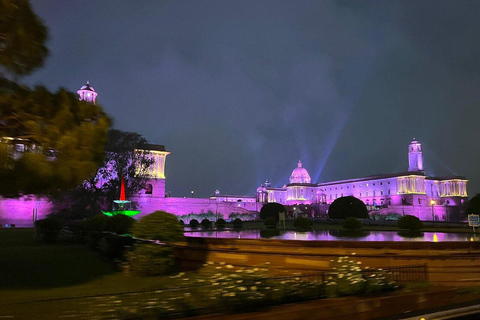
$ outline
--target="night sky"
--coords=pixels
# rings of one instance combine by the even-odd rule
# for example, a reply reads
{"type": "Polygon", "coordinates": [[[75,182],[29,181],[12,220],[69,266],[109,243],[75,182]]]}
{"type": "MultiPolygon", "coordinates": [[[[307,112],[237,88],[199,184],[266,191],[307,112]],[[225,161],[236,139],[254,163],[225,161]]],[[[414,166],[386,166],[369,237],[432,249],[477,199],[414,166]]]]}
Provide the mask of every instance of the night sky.
{"type": "Polygon", "coordinates": [[[115,128],[141,133],[152,143],[165,145],[171,153],[166,160],[167,190],[174,196],[188,195],[193,189],[196,196],[209,196],[218,188],[224,194],[252,194],[267,177],[275,187],[285,184],[300,158],[315,183],[385,173],[401,172],[408,170],[407,147],[414,136],[422,143],[427,175],[463,175],[469,179],[469,196],[480,192],[480,1],[152,1],[33,1],[34,9],[51,31],[48,46],[51,52],[44,67],[23,80],[27,84],[43,84],[52,90],[63,87],[76,92],[88,79],[99,94],[98,101],[113,119],[115,128]]]}

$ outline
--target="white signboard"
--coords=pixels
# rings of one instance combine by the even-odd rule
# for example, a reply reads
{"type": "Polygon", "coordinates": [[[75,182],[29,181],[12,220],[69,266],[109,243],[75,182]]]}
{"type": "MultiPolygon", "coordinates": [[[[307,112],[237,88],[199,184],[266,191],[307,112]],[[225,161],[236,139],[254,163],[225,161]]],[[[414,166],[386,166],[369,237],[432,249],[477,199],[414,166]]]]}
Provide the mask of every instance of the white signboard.
{"type": "Polygon", "coordinates": [[[468,216],[468,220],[469,226],[473,227],[477,227],[480,226],[480,215],[474,214],[469,214],[468,216]]]}

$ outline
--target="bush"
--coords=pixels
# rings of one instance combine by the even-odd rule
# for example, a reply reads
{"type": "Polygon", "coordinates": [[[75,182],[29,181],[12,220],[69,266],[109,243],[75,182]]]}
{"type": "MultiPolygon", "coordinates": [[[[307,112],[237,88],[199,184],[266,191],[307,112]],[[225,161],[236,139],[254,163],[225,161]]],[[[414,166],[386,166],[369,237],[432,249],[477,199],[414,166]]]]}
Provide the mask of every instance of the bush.
{"type": "Polygon", "coordinates": [[[179,220],[179,224],[183,227],[185,226],[185,224],[183,220],[179,220]]]}
{"type": "Polygon", "coordinates": [[[135,243],[134,249],[126,254],[126,258],[125,271],[130,272],[144,276],[154,276],[172,273],[175,269],[175,261],[172,248],[170,247],[160,245],[143,243],[135,243]]]}
{"type": "Polygon", "coordinates": [[[418,230],[423,228],[423,223],[416,217],[411,215],[407,215],[402,217],[398,220],[398,227],[402,229],[414,230],[418,230]]]}
{"type": "Polygon", "coordinates": [[[344,197],[341,197],[335,200],[330,206],[328,210],[328,214],[329,218],[334,219],[345,219],[349,217],[353,217],[362,219],[369,217],[367,209],[365,205],[361,200],[356,198],[352,196],[348,196],[344,197]]]}
{"type": "Polygon", "coordinates": [[[201,222],[201,224],[202,228],[207,229],[209,229],[211,226],[211,221],[207,219],[203,219],[201,222]]]}
{"type": "Polygon", "coordinates": [[[216,226],[219,228],[224,228],[226,224],[226,221],[224,219],[220,218],[216,221],[216,226]]]}
{"type": "Polygon", "coordinates": [[[233,227],[236,228],[242,228],[243,226],[243,221],[241,219],[237,218],[233,221],[233,227]]]}
{"type": "Polygon", "coordinates": [[[285,207],[282,205],[278,203],[272,202],[273,203],[268,203],[263,206],[260,211],[260,218],[264,220],[265,220],[270,217],[274,218],[277,222],[279,219],[279,213],[282,212],[287,212],[285,207]]]}
{"type": "Polygon", "coordinates": [[[88,232],[102,232],[106,230],[107,230],[107,226],[111,218],[110,217],[103,214],[99,214],[91,217],[83,223],[83,229],[88,232]]]}
{"type": "Polygon", "coordinates": [[[133,238],[109,234],[104,234],[102,238],[98,242],[98,246],[99,252],[107,258],[112,260],[117,259],[121,259],[124,251],[126,247],[133,245],[135,241],[133,238]]]}
{"type": "Polygon", "coordinates": [[[156,240],[167,242],[169,241],[173,242],[178,241],[183,239],[183,228],[179,224],[175,215],[162,211],[155,211],[155,212],[145,216],[132,227],[132,236],[143,239],[156,240]]]}
{"type": "Polygon", "coordinates": [[[276,219],[272,217],[268,217],[264,222],[264,225],[268,228],[275,228],[277,224],[277,223],[276,219]]]}
{"type": "Polygon", "coordinates": [[[348,217],[350,218],[345,219],[342,224],[343,228],[350,230],[356,230],[362,228],[362,222],[353,217],[348,217]]]}
{"type": "Polygon", "coordinates": [[[301,217],[299,217],[294,220],[294,226],[298,228],[304,228],[302,229],[310,228],[312,225],[312,221],[307,218],[301,217]]]}
{"type": "Polygon", "coordinates": [[[194,219],[190,220],[189,226],[192,228],[197,228],[199,224],[198,220],[194,219]]]}
{"type": "Polygon", "coordinates": [[[49,242],[55,242],[57,239],[61,230],[62,224],[60,220],[53,218],[47,218],[35,221],[35,225],[38,239],[42,241],[49,242]]]}
{"type": "Polygon", "coordinates": [[[115,233],[118,234],[126,234],[130,232],[133,226],[136,222],[134,218],[121,214],[108,218],[106,225],[106,231],[110,231],[115,233]]]}

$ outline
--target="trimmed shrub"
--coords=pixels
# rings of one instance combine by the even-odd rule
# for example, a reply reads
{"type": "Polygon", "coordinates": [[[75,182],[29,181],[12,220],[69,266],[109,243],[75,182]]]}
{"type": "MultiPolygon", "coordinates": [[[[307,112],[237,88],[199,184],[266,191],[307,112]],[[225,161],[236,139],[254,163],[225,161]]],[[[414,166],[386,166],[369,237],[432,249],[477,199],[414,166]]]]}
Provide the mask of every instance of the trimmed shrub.
{"type": "Polygon", "coordinates": [[[263,238],[269,238],[277,236],[280,236],[280,230],[276,229],[267,229],[265,230],[260,230],[260,237],[263,238]]]}
{"type": "Polygon", "coordinates": [[[216,224],[217,228],[224,228],[226,224],[226,221],[224,219],[220,218],[216,221],[216,224]]]}
{"type": "Polygon", "coordinates": [[[207,229],[209,229],[211,226],[211,221],[207,219],[203,219],[201,222],[201,224],[202,228],[207,229]]]}
{"type": "Polygon", "coordinates": [[[190,221],[189,226],[192,228],[196,228],[200,225],[199,224],[198,220],[194,219],[193,219],[191,220],[190,221]]]}
{"type": "Polygon", "coordinates": [[[285,207],[282,205],[278,203],[272,202],[273,203],[268,203],[263,206],[260,211],[260,218],[264,220],[265,220],[270,217],[273,217],[277,222],[279,219],[279,213],[282,212],[287,212],[285,207]]]}
{"type": "Polygon", "coordinates": [[[343,228],[350,230],[357,230],[362,228],[362,222],[353,217],[348,217],[350,218],[345,219],[342,224],[343,228]]]}
{"type": "Polygon", "coordinates": [[[243,226],[243,221],[241,219],[237,218],[233,221],[233,227],[236,228],[242,228],[243,226]]]}
{"type": "Polygon", "coordinates": [[[264,225],[268,228],[275,228],[277,224],[277,223],[276,219],[272,217],[269,217],[265,220],[264,225]]]}
{"type": "Polygon", "coordinates": [[[415,230],[419,230],[423,228],[423,223],[416,217],[411,215],[407,215],[402,217],[398,220],[398,227],[402,229],[415,230]]]}
{"type": "Polygon", "coordinates": [[[59,220],[54,218],[44,218],[46,219],[36,220],[35,225],[38,239],[45,242],[55,242],[58,238],[63,223],[59,220]]]}
{"type": "Polygon", "coordinates": [[[170,247],[160,245],[144,243],[138,243],[134,245],[134,249],[126,254],[126,258],[125,271],[130,272],[144,276],[154,276],[172,273],[175,269],[175,261],[172,248],[170,247]]]}
{"type": "Polygon", "coordinates": [[[156,211],[140,219],[133,227],[131,232],[134,237],[143,239],[156,240],[168,242],[175,242],[183,239],[183,228],[179,224],[175,215],[162,211],[156,211]]]}
{"type": "Polygon", "coordinates": [[[329,218],[334,219],[346,219],[350,217],[360,218],[361,219],[365,218],[369,218],[368,211],[364,203],[359,199],[352,196],[348,196],[344,197],[341,197],[335,200],[330,206],[328,210],[328,214],[329,218]]]}
{"type": "Polygon", "coordinates": [[[312,221],[307,218],[301,217],[297,217],[294,221],[294,226],[298,228],[306,229],[311,227],[313,223],[312,222],[312,221]]]}
{"type": "Polygon", "coordinates": [[[106,231],[110,231],[115,233],[118,234],[126,234],[130,232],[133,226],[136,222],[134,218],[121,214],[112,217],[107,220],[106,227],[106,231]]]}

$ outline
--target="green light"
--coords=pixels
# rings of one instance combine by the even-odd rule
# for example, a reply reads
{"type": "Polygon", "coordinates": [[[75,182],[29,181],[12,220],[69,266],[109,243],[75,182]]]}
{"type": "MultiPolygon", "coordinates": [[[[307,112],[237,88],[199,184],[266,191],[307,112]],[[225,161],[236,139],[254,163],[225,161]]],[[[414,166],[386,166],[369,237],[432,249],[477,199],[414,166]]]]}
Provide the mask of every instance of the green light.
{"type": "Polygon", "coordinates": [[[113,216],[121,214],[129,216],[133,216],[136,215],[142,211],[136,210],[113,210],[111,211],[102,211],[103,213],[104,214],[108,216],[113,216]]]}

